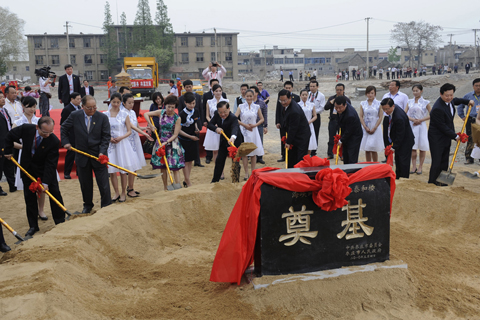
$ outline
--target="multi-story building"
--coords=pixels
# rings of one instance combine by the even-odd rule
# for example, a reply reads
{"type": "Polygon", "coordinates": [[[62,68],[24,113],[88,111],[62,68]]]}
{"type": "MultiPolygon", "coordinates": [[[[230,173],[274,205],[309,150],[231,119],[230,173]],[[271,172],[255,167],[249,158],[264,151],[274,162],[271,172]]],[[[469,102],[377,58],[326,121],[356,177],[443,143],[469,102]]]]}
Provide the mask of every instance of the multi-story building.
{"type": "MultiPolygon", "coordinates": [[[[102,82],[107,81],[110,75],[105,64],[106,56],[102,50],[104,39],[104,34],[69,34],[68,44],[66,34],[31,34],[27,35],[29,59],[29,70],[31,79],[37,79],[33,70],[47,65],[51,66],[52,71],[60,75],[64,73],[64,65],[68,63],[68,52],[70,52],[70,61],[73,66],[74,72],[82,78],[95,82],[102,82]]],[[[217,61],[226,67],[227,71],[226,78],[235,79],[238,73],[237,62],[237,33],[216,33],[217,44],[215,47],[215,33],[202,33],[198,34],[188,33],[176,34],[173,46],[174,58],[174,64],[169,73],[160,76],[172,78],[178,77],[187,78],[197,78],[201,76],[201,72],[212,61],[217,61]]],[[[116,25],[115,28],[119,45],[117,54],[118,66],[123,65],[123,57],[127,56],[123,45],[125,37],[122,26],[116,25]]],[[[132,26],[127,26],[130,37],[132,26]]]]}
{"type": "Polygon", "coordinates": [[[2,82],[4,80],[8,81],[11,80],[20,80],[25,81],[30,79],[30,70],[29,61],[10,61],[8,62],[7,63],[7,69],[6,74],[2,77],[1,78],[2,82]]]}

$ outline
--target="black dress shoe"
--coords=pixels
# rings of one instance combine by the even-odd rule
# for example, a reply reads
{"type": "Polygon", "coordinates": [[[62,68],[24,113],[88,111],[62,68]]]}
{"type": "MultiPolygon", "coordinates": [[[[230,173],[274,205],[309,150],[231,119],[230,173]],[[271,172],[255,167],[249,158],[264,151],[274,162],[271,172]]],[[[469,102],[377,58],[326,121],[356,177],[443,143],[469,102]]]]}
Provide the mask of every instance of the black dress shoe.
{"type": "Polygon", "coordinates": [[[47,221],[48,220],[48,216],[43,217],[39,215],[38,217],[43,221],[47,221]]]}
{"type": "Polygon", "coordinates": [[[387,161],[387,159],[386,159],[382,161],[380,162],[382,163],[386,163],[387,161]]]}
{"type": "Polygon", "coordinates": [[[285,158],[280,158],[282,159],[278,159],[277,162],[285,162],[285,158]]]}
{"type": "Polygon", "coordinates": [[[5,191],[1,190],[0,191],[0,196],[7,196],[7,193],[5,191]]]}
{"type": "Polygon", "coordinates": [[[327,159],[330,159],[328,160],[335,158],[332,156],[328,156],[327,159]]]}
{"type": "Polygon", "coordinates": [[[65,179],[71,179],[71,176],[70,175],[66,175],[65,173],[64,178],[65,179]]]}
{"type": "Polygon", "coordinates": [[[0,252],[4,252],[3,253],[10,251],[12,249],[7,245],[5,244],[7,243],[4,243],[0,244],[0,252]]]}
{"type": "Polygon", "coordinates": [[[265,164],[265,161],[263,159],[259,159],[255,162],[262,164],[265,164]]]}
{"type": "Polygon", "coordinates": [[[17,191],[17,187],[10,187],[9,190],[11,193],[16,192],[17,191]]]}
{"type": "Polygon", "coordinates": [[[83,208],[82,213],[87,214],[85,213],[90,213],[91,211],[91,207],[90,209],[88,208],[83,208]]]}
{"type": "Polygon", "coordinates": [[[472,160],[468,160],[463,164],[467,165],[474,164],[474,161],[472,160]]]}
{"type": "Polygon", "coordinates": [[[209,164],[211,161],[211,159],[207,159],[205,160],[206,164],[209,164]]]}
{"type": "Polygon", "coordinates": [[[36,228],[31,228],[26,232],[25,237],[29,236],[33,236],[38,230],[39,232],[39,228],[38,227],[36,228]]]}
{"type": "Polygon", "coordinates": [[[200,164],[196,164],[193,166],[202,167],[206,167],[204,165],[200,164]]]}

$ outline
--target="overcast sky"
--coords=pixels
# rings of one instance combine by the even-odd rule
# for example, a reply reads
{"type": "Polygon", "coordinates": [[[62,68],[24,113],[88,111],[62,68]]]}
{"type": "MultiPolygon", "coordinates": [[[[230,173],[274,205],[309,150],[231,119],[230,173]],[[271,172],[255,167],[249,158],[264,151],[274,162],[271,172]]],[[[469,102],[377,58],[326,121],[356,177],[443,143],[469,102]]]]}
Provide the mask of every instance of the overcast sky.
{"type": "MultiPolygon", "coordinates": [[[[194,0],[173,1],[164,0],[175,32],[213,32],[213,27],[219,32],[239,32],[238,47],[241,51],[256,51],[261,48],[277,45],[281,48],[310,48],[316,51],[343,50],[345,48],[366,49],[367,24],[365,18],[370,17],[370,50],[379,49],[385,51],[395,44],[390,40],[390,31],[396,22],[423,21],[444,27],[442,33],[444,44],[448,44],[450,38],[449,34],[453,34],[452,41],[462,45],[474,45],[474,35],[472,29],[476,28],[480,29],[480,15],[471,13],[478,12],[479,2],[474,0],[463,0],[454,2],[445,0],[430,1],[406,0],[399,1],[317,0],[294,1],[290,0],[251,0],[229,1],[194,0]],[[426,3],[434,3],[431,7],[426,3]]],[[[55,0],[19,0],[15,1],[4,1],[0,6],[6,7],[25,21],[24,34],[59,34],[65,32],[65,20],[72,23],[71,33],[103,33],[101,28],[104,18],[104,8],[106,1],[100,0],[65,1],[55,0]]],[[[128,25],[133,23],[137,9],[138,0],[109,0],[115,24],[122,12],[126,12],[128,25]]],[[[156,10],[156,0],[150,0],[152,20],[156,10]]]]}

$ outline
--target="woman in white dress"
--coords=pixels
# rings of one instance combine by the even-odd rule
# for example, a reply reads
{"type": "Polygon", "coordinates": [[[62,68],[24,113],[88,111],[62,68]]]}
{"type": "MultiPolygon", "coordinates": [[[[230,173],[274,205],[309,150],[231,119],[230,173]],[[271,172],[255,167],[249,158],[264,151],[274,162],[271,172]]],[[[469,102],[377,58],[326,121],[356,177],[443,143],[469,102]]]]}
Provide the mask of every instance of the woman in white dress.
{"type": "MultiPolygon", "coordinates": [[[[222,97],[222,87],[216,83],[212,88],[212,91],[214,95],[214,98],[207,101],[206,108],[206,114],[205,112],[207,122],[210,122],[211,118],[213,118],[214,114],[217,109],[217,104],[222,101],[230,102],[222,97]]],[[[203,146],[204,146],[205,150],[213,151],[213,163],[215,163],[218,152],[220,139],[220,135],[210,130],[207,130],[206,133],[203,146]]]]}
{"type": "Polygon", "coordinates": [[[244,142],[249,142],[253,143],[258,147],[256,149],[246,156],[242,157],[245,174],[244,180],[247,180],[249,176],[248,165],[248,157],[251,157],[251,171],[255,170],[257,159],[257,155],[262,157],[264,151],[260,136],[257,127],[265,121],[259,105],[254,103],[253,104],[254,96],[254,91],[249,89],[245,95],[246,102],[238,107],[235,115],[239,120],[240,128],[244,138],[244,142]]]}
{"type": "MultiPolygon", "coordinates": [[[[21,103],[23,107],[23,113],[19,119],[14,121],[13,126],[14,127],[20,126],[24,124],[37,124],[39,119],[39,118],[35,116],[37,103],[35,99],[31,96],[27,96],[22,98],[21,103]]],[[[41,220],[48,220],[48,218],[44,212],[45,197],[45,193],[41,193],[41,195],[38,201],[38,208],[39,216],[41,220]]],[[[15,185],[17,188],[17,190],[23,190],[23,182],[21,176],[20,169],[17,167],[15,178],[15,185]]],[[[22,144],[14,142],[14,148],[19,150],[18,162],[20,163],[21,159],[22,151],[22,144]]]]}
{"type": "MultiPolygon", "coordinates": [[[[123,95],[123,104],[124,108],[123,110],[129,113],[129,118],[131,125],[132,133],[127,139],[131,146],[133,151],[132,157],[136,156],[138,159],[138,164],[142,167],[146,165],[142,144],[139,135],[140,134],[144,135],[150,142],[155,140],[147,133],[143,131],[147,127],[140,127],[138,123],[137,117],[135,111],[133,110],[134,102],[134,96],[128,93],[123,95]]],[[[134,184],[135,176],[129,173],[128,177],[127,192],[127,196],[132,197],[138,197],[139,192],[134,190],[134,184]]]]}
{"type": "MultiPolygon", "coordinates": [[[[127,139],[131,134],[131,128],[130,117],[126,110],[121,110],[122,96],[118,93],[114,93],[111,97],[111,109],[105,112],[109,120],[110,124],[111,138],[108,150],[108,154],[109,162],[132,171],[139,170],[141,166],[138,159],[134,153],[130,144],[127,139]]],[[[126,173],[114,167],[110,166],[108,167],[111,183],[115,191],[115,196],[112,200],[112,202],[125,202],[126,198],[126,192],[127,178],[126,173]],[[121,190],[119,190],[116,173],[120,171],[121,183],[121,190]]]]}
{"type": "Polygon", "coordinates": [[[315,106],[313,103],[307,101],[308,99],[308,92],[305,88],[300,91],[300,96],[301,102],[300,100],[299,105],[303,110],[308,121],[311,134],[309,142],[308,150],[308,154],[310,154],[312,150],[317,150],[318,147],[317,142],[315,137],[315,133],[313,125],[313,122],[316,121],[317,117],[315,106]]]}
{"type": "Polygon", "coordinates": [[[425,121],[429,120],[431,110],[430,101],[423,99],[422,95],[423,91],[423,86],[419,84],[415,84],[412,88],[414,99],[410,99],[405,110],[410,122],[415,139],[415,143],[412,149],[412,168],[410,174],[416,173],[420,175],[423,171],[423,165],[426,155],[426,151],[429,151],[428,130],[425,121]],[[417,156],[417,149],[420,149],[420,156],[418,169],[416,164],[417,156]]]}
{"type": "Polygon", "coordinates": [[[367,86],[365,94],[368,99],[360,103],[361,105],[359,117],[363,128],[363,136],[360,147],[360,150],[365,151],[366,161],[369,162],[378,162],[378,153],[384,150],[383,136],[382,131],[378,129],[383,120],[383,111],[380,106],[380,102],[376,98],[376,88],[373,86],[367,86]]]}

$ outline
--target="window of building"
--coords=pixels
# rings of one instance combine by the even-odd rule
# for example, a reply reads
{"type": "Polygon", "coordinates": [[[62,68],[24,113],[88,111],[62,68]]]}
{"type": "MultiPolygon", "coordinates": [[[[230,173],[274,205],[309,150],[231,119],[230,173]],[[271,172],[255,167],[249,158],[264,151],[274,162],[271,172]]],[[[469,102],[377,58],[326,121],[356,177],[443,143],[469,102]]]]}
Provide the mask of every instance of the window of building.
{"type": "Polygon", "coordinates": [[[232,38],[231,36],[227,36],[226,38],[225,36],[225,45],[227,46],[231,46],[232,44],[232,38]]]}
{"type": "Polygon", "coordinates": [[[182,63],[188,63],[189,61],[188,53],[182,53],[182,63]]]}
{"type": "Polygon", "coordinates": [[[216,53],[215,52],[211,52],[211,61],[214,62],[217,60],[216,57],[216,53]]]}
{"type": "Polygon", "coordinates": [[[89,64],[93,63],[92,56],[93,55],[87,54],[84,57],[84,62],[85,64],[89,64]]]}
{"type": "Polygon", "coordinates": [[[29,66],[26,66],[26,70],[28,73],[29,69],[29,66]]]}
{"type": "Polygon", "coordinates": [[[58,38],[51,38],[50,41],[50,47],[53,48],[59,48],[58,42],[58,38]]]}
{"type": "Polygon", "coordinates": [[[215,38],[213,35],[211,38],[211,46],[215,46],[215,38]]]}
{"type": "Polygon", "coordinates": [[[100,71],[100,80],[108,80],[108,71],[106,70],[102,70],[104,71],[100,71]]]}
{"type": "Polygon", "coordinates": [[[100,63],[102,64],[106,63],[107,55],[105,54],[100,54],[100,63]]]}
{"type": "Polygon", "coordinates": [[[43,39],[41,38],[34,38],[34,46],[36,49],[43,48],[43,39]]]}
{"type": "Polygon", "coordinates": [[[305,61],[304,63],[306,64],[310,64],[311,62],[311,58],[305,58],[304,62],[305,61]]]}
{"type": "Polygon", "coordinates": [[[336,58],[335,61],[335,63],[337,63],[342,59],[340,58],[336,58]]]}
{"type": "Polygon", "coordinates": [[[181,46],[188,46],[188,37],[181,37],[181,46]]]}
{"type": "Polygon", "coordinates": [[[313,64],[320,64],[321,62],[321,58],[313,58],[313,64]]]}
{"type": "Polygon", "coordinates": [[[232,61],[232,52],[225,52],[225,60],[228,61],[232,61]]]}
{"type": "Polygon", "coordinates": [[[196,53],[196,61],[199,62],[203,62],[204,60],[204,53],[196,53]]]}
{"type": "Polygon", "coordinates": [[[106,41],[105,37],[100,37],[99,40],[100,47],[104,47],[105,45],[105,41],[106,41]]]}
{"type": "Polygon", "coordinates": [[[326,58],[326,63],[331,63],[331,58],[326,58]]]}
{"type": "Polygon", "coordinates": [[[71,48],[75,48],[75,38],[71,38],[70,36],[69,41],[69,47],[71,48]]]}
{"type": "Polygon", "coordinates": [[[304,63],[304,59],[302,58],[295,58],[295,64],[303,64],[304,63]]]}
{"type": "Polygon", "coordinates": [[[198,47],[202,47],[203,45],[203,37],[196,37],[196,46],[198,47]]]}
{"type": "Polygon", "coordinates": [[[373,62],[373,61],[372,57],[369,57],[369,62],[373,62]]]}
{"type": "Polygon", "coordinates": [[[294,58],[285,58],[285,64],[293,64],[294,62],[294,58]]]}
{"type": "Polygon", "coordinates": [[[17,67],[15,66],[12,67],[12,68],[14,72],[17,71],[17,67]]]}
{"type": "Polygon", "coordinates": [[[419,57],[417,54],[415,57],[414,55],[414,61],[418,61],[419,57]]]}
{"type": "Polygon", "coordinates": [[[254,59],[254,64],[257,65],[261,65],[261,59],[254,59]]]}
{"type": "Polygon", "coordinates": [[[275,64],[282,64],[284,63],[284,59],[282,58],[275,58],[274,61],[275,64]]]}
{"type": "Polygon", "coordinates": [[[321,57],[323,58],[319,58],[319,63],[321,64],[325,64],[325,58],[321,57]]]}
{"type": "Polygon", "coordinates": [[[409,56],[405,56],[404,58],[405,62],[408,61],[409,61],[410,57],[409,56]]]}
{"type": "Polygon", "coordinates": [[[35,57],[35,61],[36,65],[43,65],[44,63],[44,55],[36,55],[35,57]]]}
{"type": "Polygon", "coordinates": [[[433,53],[429,54],[432,56],[433,56],[433,53]]]}
{"type": "Polygon", "coordinates": [[[60,63],[59,55],[52,55],[51,58],[51,64],[54,65],[59,65],[60,63]]]}
{"type": "Polygon", "coordinates": [[[70,60],[72,65],[76,65],[76,55],[70,55],[70,60]]]}
{"type": "Polygon", "coordinates": [[[86,71],[85,74],[85,80],[93,80],[93,72],[95,71],[86,71]]]}
{"type": "Polygon", "coordinates": [[[87,48],[88,48],[92,46],[91,39],[92,38],[86,37],[84,39],[83,37],[84,47],[87,48]]]}

